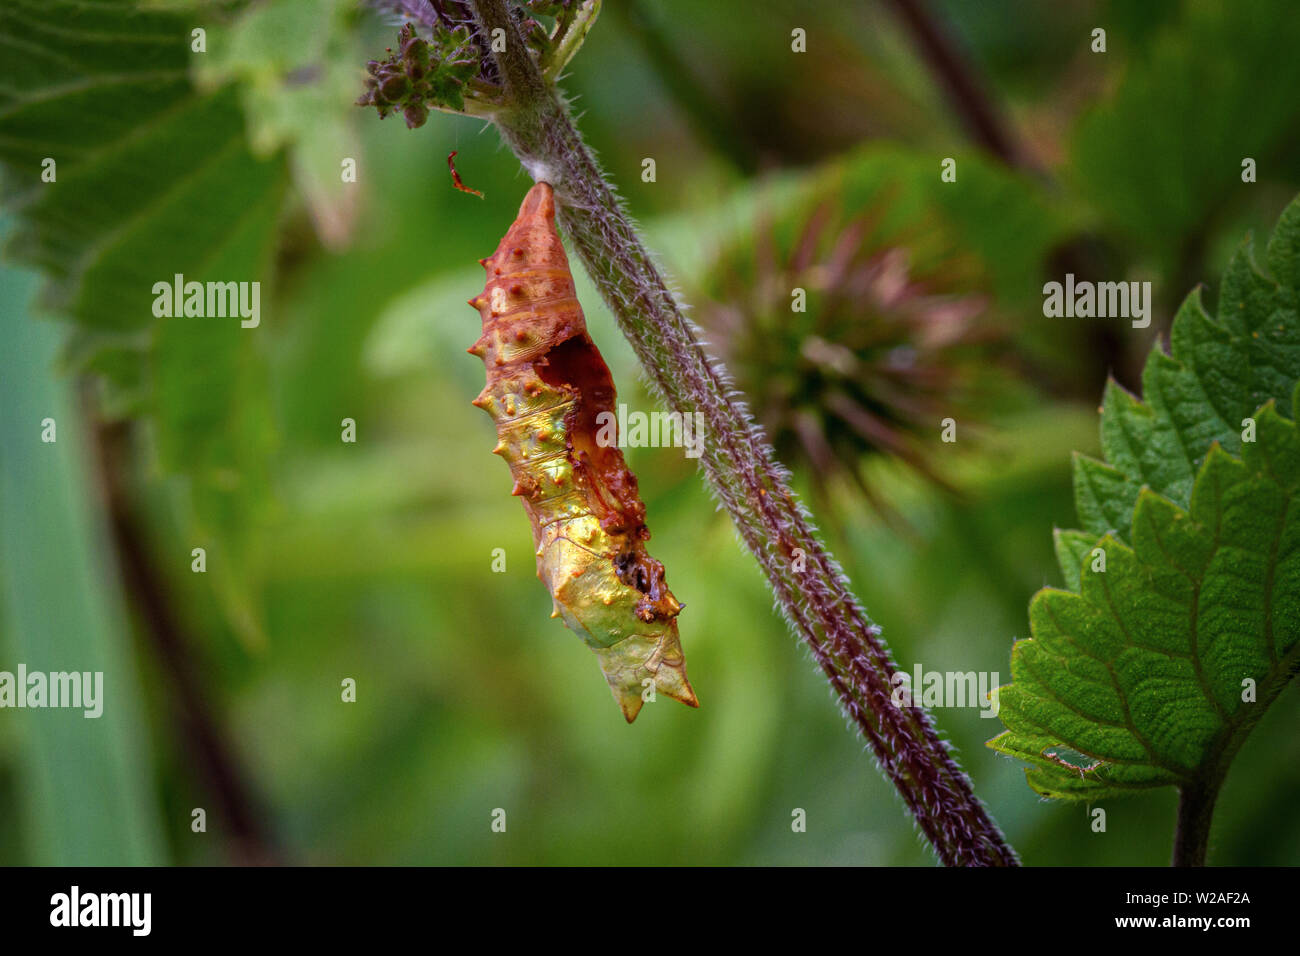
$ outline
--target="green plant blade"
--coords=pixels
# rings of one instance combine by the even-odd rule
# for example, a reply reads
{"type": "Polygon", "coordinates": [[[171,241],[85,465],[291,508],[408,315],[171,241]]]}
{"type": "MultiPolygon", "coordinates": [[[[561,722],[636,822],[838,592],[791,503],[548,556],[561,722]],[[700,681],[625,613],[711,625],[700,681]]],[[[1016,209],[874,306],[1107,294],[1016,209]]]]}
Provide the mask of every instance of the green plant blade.
{"type": "Polygon", "coordinates": [[[108,546],[88,507],[95,495],[89,485],[71,382],[55,378],[50,366],[62,334],[54,324],[30,320],[24,312],[35,282],[17,269],[0,268],[0,309],[7,318],[7,346],[0,353],[0,542],[0,668],[13,674],[21,663],[31,671],[97,671],[103,674],[103,716],[88,719],[79,709],[3,710],[0,719],[19,722],[23,817],[18,823],[29,862],[40,865],[156,865],[166,861],[134,661],[127,634],[124,609],[114,595],[104,559],[108,546]],[[42,420],[55,419],[57,442],[41,441],[42,420]]]}

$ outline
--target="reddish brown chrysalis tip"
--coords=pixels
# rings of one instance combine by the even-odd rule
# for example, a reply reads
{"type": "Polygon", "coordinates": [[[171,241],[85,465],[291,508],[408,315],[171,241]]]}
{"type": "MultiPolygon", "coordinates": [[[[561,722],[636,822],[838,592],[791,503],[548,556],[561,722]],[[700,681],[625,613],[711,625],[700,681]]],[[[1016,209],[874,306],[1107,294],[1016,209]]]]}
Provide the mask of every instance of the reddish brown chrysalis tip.
{"type": "Polygon", "coordinates": [[[454,164],[454,158],[459,152],[454,150],[449,153],[447,160],[448,166],[453,180],[453,184],[455,188],[463,192],[477,196],[482,199],[484,195],[481,191],[468,187],[464,184],[454,164]]]}

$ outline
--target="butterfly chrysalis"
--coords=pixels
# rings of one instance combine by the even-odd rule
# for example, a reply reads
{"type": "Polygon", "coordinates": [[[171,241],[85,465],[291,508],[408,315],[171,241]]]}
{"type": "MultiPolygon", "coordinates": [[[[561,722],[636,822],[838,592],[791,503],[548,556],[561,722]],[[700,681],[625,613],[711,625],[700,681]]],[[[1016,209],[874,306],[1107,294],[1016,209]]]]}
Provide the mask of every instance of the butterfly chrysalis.
{"type": "Polygon", "coordinates": [[[667,587],[663,566],[646,552],[645,508],[616,441],[597,442],[599,414],[614,411],[615,389],[608,368],[588,334],[556,223],[552,188],[543,181],[529,191],[515,220],[492,257],[480,261],[487,271],[486,289],[469,303],[481,312],[482,335],[468,351],[484,360],[488,383],[473,403],[489,412],[496,422],[499,440],[494,452],[506,458],[514,478],[513,494],[521,498],[534,530],[538,576],[549,588],[557,615],[592,649],[628,723],[635,719],[650,687],[694,707],[699,704],[687,677],[675,619],[681,607],[667,587]]]}

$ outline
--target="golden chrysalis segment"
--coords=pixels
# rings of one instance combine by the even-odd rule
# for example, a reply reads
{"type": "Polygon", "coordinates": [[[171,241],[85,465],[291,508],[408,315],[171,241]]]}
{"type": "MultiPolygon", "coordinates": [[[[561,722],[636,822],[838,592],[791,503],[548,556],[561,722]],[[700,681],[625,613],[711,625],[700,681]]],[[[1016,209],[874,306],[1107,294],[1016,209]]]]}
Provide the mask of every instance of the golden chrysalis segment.
{"type": "Polygon", "coordinates": [[[474,402],[496,420],[499,441],[494,451],[508,462],[515,482],[511,492],[522,500],[534,530],[538,575],[552,594],[555,613],[591,647],[628,722],[635,720],[648,687],[695,707],[699,703],[688,681],[675,618],[681,608],[665,583],[663,566],[646,552],[645,508],[619,448],[596,442],[598,413],[614,410],[615,390],[610,373],[589,335],[554,219],[555,209],[551,186],[538,182],[525,197],[518,216],[492,257],[481,261],[487,272],[486,288],[468,304],[480,310],[483,333],[468,351],[484,360],[488,382],[474,402]]]}

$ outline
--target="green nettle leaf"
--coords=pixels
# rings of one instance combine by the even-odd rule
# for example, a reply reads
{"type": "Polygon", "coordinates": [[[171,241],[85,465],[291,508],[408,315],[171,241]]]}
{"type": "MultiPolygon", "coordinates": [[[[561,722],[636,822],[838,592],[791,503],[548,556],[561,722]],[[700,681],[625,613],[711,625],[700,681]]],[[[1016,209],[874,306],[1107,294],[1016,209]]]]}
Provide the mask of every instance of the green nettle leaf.
{"type": "Polygon", "coordinates": [[[1069,590],[1043,589],[1030,603],[1031,638],[1014,644],[1011,683],[997,691],[1004,731],[989,746],[1030,763],[1027,782],[1044,796],[1084,800],[1166,785],[1213,796],[1243,739],[1300,666],[1300,430],[1293,419],[1300,398],[1300,199],[1284,211],[1266,254],[1272,281],[1254,270],[1248,242],[1238,250],[1223,281],[1217,319],[1207,315],[1196,292],[1188,297],[1174,320],[1168,355],[1157,347],[1144,370],[1142,401],[1109,382],[1103,406],[1101,431],[1105,462],[1079,456],[1075,464],[1076,501],[1083,530],[1056,533],[1056,551],[1069,590]]]}
{"type": "Polygon", "coordinates": [[[1242,16],[1242,5],[1225,0],[1180,4],[1171,20],[1151,33],[1126,61],[1112,97],[1082,117],[1074,137],[1071,164],[1075,181],[1112,226],[1169,267],[1179,251],[1171,236],[1187,236],[1203,226],[1218,202],[1240,184],[1244,158],[1256,160],[1262,181],[1288,166],[1280,157],[1295,133],[1294,89],[1300,82],[1300,59],[1293,55],[1300,41],[1300,10],[1289,4],[1272,16],[1242,16]]]}
{"type": "MultiPolygon", "coordinates": [[[[40,269],[47,278],[40,306],[76,322],[65,356],[71,365],[100,371],[123,392],[113,397],[114,407],[126,412],[169,409],[196,399],[195,389],[170,390],[156,372],[170,361],[168,354],[188,333],[204,339],[204,351],[218,363],[248,364],[253,338],[234,321],[208,318],[157,319],[154,314],[154,284],[182,273],[188,280],[250,281],[264,279],[286,180],[283,157],[261,160],[250,152],[236,90],[232,85],[205,95],[190,80],[192,36],[190,18],[137,8],[135,4],[76,0],[16,0],[0,9],[0,35],[23,51],[0,64],[0,162],[4,168],[4,201],[19,217],[5,252],[40,269]]],[[[179,453],[166,464],[192,469],[229,467],[231,463],[186,459],[185,434],[163,436],[179,453]]],[[[198,399],[210,406],[218,396],[205,395],[198,399]]]]}

